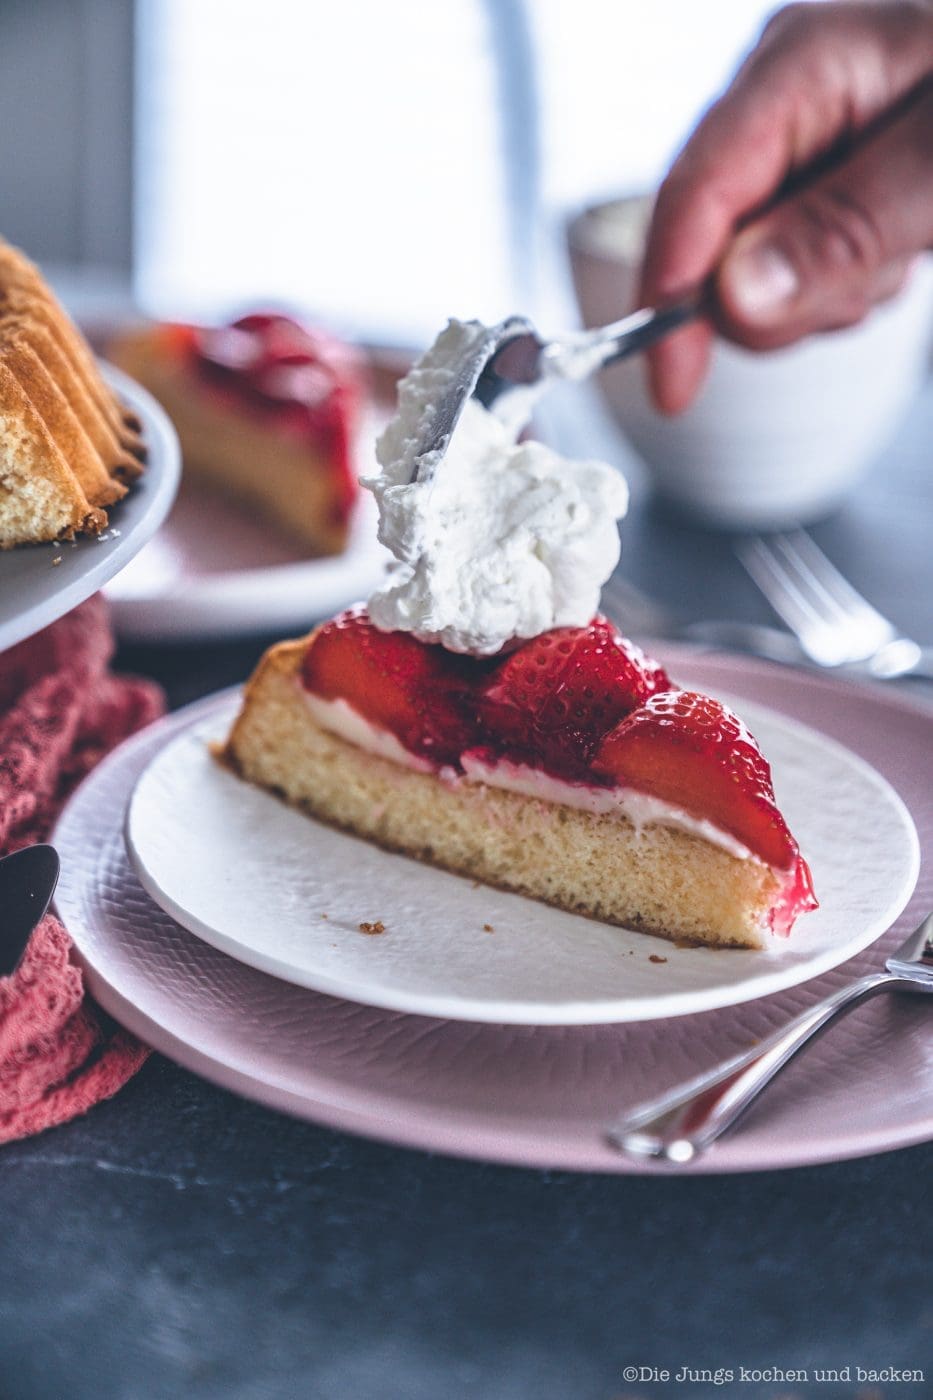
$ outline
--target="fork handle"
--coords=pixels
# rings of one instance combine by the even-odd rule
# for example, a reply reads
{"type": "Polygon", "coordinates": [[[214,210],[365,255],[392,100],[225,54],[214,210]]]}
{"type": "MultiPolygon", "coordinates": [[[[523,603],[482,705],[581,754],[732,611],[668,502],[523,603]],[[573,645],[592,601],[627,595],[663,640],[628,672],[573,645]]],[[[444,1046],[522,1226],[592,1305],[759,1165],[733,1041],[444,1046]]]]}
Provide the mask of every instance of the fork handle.
{"type": "Polygon", "coordinates": [[[610,1144],[631,1158],[662,1158],[674,1164],[684,1164],[706,1150],[732,1124],[799,1049],[837,1018],[863,1001],[903,980],[889,972],[879,972],[850,983],[809,1009],[759,1045],[656,1100],[641,1105],[612,1126],[607,1135],[610,1144]]]}

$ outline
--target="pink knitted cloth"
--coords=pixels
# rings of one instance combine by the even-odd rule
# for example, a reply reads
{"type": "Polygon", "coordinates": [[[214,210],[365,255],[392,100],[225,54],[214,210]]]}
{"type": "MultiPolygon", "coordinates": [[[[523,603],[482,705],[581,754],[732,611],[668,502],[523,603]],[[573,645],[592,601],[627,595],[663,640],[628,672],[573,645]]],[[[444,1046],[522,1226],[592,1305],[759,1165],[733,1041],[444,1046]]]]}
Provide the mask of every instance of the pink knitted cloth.
{"type": "MultiPolygon", "coordinates": [[[[149,681],[112,676],[108,669],[113,643],[103,598],[97,596],[34,637],[0,654],[0,856],[46,838],[61,806],[81,778],[116,744],[163,712],[162,694],[149,681]]],[[[115,1093],[144,1062],[149,1050],[110,1022],[87,996],[68,934],[56,918],[48,914],[34,932],[21,965],[11,977],[0,977],[0,1143],[23,1137],[68,1120],[115,1093]]]]}

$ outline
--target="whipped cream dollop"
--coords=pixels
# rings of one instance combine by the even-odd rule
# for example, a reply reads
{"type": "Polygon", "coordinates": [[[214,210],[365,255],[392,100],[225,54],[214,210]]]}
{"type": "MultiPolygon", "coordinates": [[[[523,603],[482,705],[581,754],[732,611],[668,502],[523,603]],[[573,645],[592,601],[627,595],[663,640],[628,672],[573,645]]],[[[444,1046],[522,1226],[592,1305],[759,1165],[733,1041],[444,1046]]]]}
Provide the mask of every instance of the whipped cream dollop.
{"type": "Polygon", "coordinates": [[[377,628],[412,632],[421,641],[442,643],[448,650],[481,656],[495,654],[512,640],[532,637],[557,626],[585,626],[598,610],[601,587],[618,562],[620,547],[616,522],[628,509],[628,488],[620,473],[601,461],[569,461],[539,442],[515,442],[521,425],[506,426],[475,399],[467,401],[441,463],[421,481],[411,482],[418,445],[431,430],[438,400],[451,383],[455,363],[487,330],[481,323],[452,321],[400,385],[398,412],[376,444],[382,474],[364,481],[379,505],[379,538],[396,557],[387,581],[369,600],[369,613],[377,628]]]}

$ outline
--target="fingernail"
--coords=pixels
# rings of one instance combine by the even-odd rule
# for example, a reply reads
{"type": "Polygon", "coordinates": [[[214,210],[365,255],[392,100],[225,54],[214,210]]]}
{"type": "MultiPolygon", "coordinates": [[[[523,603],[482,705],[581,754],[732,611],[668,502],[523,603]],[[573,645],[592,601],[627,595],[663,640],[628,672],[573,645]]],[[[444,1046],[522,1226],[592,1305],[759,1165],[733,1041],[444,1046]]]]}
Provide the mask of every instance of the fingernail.
{"type": "Polygon", "coordinates": [[[737,316],[754,321],[767,321],[778,317],[799,292],[800,284],[794,267],[782,252],[772,245],[764,244],[746,250],[738,249],[726,259],[722,272],[723,291],[737,316]]]}

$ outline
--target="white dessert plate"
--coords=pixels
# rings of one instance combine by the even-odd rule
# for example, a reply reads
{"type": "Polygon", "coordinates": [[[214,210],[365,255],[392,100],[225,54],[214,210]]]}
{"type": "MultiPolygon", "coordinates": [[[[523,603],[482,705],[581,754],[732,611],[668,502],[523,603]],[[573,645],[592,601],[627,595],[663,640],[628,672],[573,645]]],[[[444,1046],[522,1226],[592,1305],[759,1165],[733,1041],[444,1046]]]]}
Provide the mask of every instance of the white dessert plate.
{"type": "Polygon", "coordinates": [[[72,542],[23,546],[0,553],[0,652],[39,631],[79,605],[119,573],[140,552],[167,517],[179,486],[180,458],[176,433],[162,409],[143,388],[117,369],[102,362],[100,368],[105,378],[139,417],[148,451],[147,467],[123,501],[108,510],[109,528],[99,536],[81,537],[72,542]]]}
{"type": "Polygon", "coordinates": [[[175,920],[222,951],[265,972],[319,992],[401,1012],[461,1020],[516,1024],[573,1025],[655,1019],[700,1012],[764,996],[816,976],[857,953],[885,930],[905,905],[916,882],[919,856],[915,827],[901,799],[870,765],[824,735],[752,702],[737,702],[772,764],[778,798],[809,861],[822,907],[799,921],[790,940],[775,939],[767,951],[686,948],[581,917],[424,865],[312,820],[226,770],[211,756],[209,744],[227,735],[239,698],[228,694],[200,706],[151,760],[132,793],[125,822],[128,851],[143,889],[175,920]],[[375,923],[385,932],[364,932],[375,923]]]}
{"type": "MultiPolygon", "coordinates": [[[[317,1123],[414,1147],[518,1165],[622,1173],[669,1173],[664,1163],[629,1163],[609,1147],[604,1131],[619,1113],[742,1050],[849,980],[879,966],[933,904],[933,714],[890,693],[734,657],[702,656],[669,645],[663,650],[676,674],[691,683],[773,706],[845,743],[877,768],[900,793],[917,822],[925,862],[909,906],[881,941],[812,982],[741,1005],[668,1021],[581,1027],[499,1026],[407,1016],[325,996],[258,972],[191,935],[153,903],[139,885],[126,854],[122,823],[126,801],[149,760],[197,717],[189,711],[150,728],[104,761],[71,799],[53,836],[63,862],[56,904],[73,937],[92,993],[106,1009],[155,1048],[220,1085],[317,1123]]],[[[919,998],[887,996],[862,1007],[796,1059],[732,1134],[676,1174],[769,1169],[822,1162],[909,1145],[933,1136],[933,1060],[929,1007],[919,998]]],[[[862,813],[866,826],[877,821],[875,810],[862,813]]]]}
{"type": "MultiPolygon", "coordinates": [[[[183,480],[174,509],[159,534],[107,590],[115,628],[124,641],[161,642],[221,639],[261,632],[305,631],[317,621],[369,595],[381,580],[391,556],[376,540],[377,506],[367,491],[357,501],[346,550],[338,556],[311,559],[299,546],[241,505],[200,484],[183,480]]],[[[376,470],[375,439],[394,407],[395,384],[411,361],[405,352],[371,348],[367,352],[372,400],[356,443],[356,466],[361,475],[376,470]]]]}

